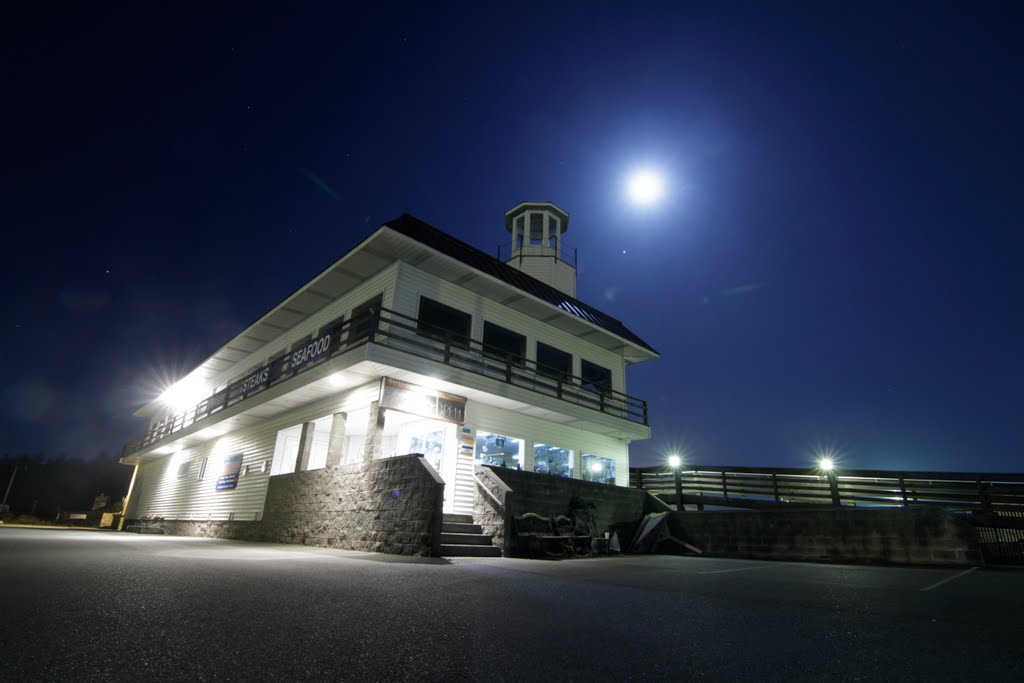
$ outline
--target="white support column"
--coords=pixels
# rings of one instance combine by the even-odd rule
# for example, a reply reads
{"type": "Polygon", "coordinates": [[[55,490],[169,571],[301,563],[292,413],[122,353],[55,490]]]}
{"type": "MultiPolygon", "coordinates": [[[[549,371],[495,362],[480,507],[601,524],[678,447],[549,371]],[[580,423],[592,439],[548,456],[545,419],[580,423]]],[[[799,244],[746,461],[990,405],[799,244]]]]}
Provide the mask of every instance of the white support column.
{"type": "Polygon", "coordinates": [[[379,401],[374,401],[370,404],[363,463],[368,464],[374,459],[382,457],[383,453],[383,437],[386,409],[379,407],[379,401]]]}
{"type": "Polygon", "coordinates": [[[526,471],[533,472],[535,460],[534,448],[535,442],[532,440],[526,440],[525,442],[523,460],[523,469],[526,471]]]}
{"type": "Polygon", "coordinates": [[[315,426],[314,422],[306,422],[302,424],[294,472],[306,471],[308,469],[315,426]]]}
{"type": "Polygon", "coordinates": [[[327,453],[326,467],[335,467],[340,465],[342,460],[342,451],[345,438],[347,421],[347,414],[343,412],[339,412],[332,415],[332,420],[327,453]]]}

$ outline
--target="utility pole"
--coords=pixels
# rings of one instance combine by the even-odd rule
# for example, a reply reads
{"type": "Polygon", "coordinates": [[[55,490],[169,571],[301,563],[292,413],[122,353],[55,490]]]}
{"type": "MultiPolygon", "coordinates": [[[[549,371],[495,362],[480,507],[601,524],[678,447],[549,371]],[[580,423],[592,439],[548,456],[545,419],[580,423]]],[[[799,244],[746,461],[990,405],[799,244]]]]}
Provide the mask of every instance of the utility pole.
{"type": "Polygon", "coordinates": [[[19,465],[15,463],[14,468],[7,487],[5,493],[2,504],[0,504],[0,507],[6,508],[8,497],[14,481],[19,465]]]}

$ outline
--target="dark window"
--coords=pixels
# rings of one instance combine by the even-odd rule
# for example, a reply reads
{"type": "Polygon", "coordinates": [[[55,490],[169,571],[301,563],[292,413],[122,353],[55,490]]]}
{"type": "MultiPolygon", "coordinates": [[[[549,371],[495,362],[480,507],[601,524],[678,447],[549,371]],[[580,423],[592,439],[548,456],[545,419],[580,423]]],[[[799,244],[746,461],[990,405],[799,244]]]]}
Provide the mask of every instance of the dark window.
{"type": "Polygon", "coordinates": [[[572,375],[572,355],[554,347],[538,341],[537,346],[537,370],[539,374],[555,379],[565,380],[572,375]]]}
{"type": "Polygon", "coordinates": [[[611,371],[586,360],[582,360],[581,365],[581,370],[582,388],[592,392],[606,394],[610,392],[611,388],[611,371]]]}
{"type": "Polygon", "coordinates": [[[377,324],[382,306],[383,295],[380,294],[353,309],[348,340],[349,345],[367,338],[370,332],[377,324]]]}
{"type": "Polygon", "coordinates": [[[522,365],[526,347],[526,337],[500,326],[485,321],[483,335],[484,353],[486,357],[498,360],[503,362],[508,361],[522,365]]]}
{"type": "Polygon", "coordinates": [[[320,327],[319,334],[323,334],[329,332],[333,333],[340,328],[341,328],[345,320],[345,316],[343,315],[330,322],[320,327]]]}
{"type": "Polygon", "coordinates": [[[529,216],[530,223],[529,234],[529,240],[530,244],[543,244],[544,222],[544,215],[540,213],[531,213],[529,216]]]}
{"type": "Polygon", "coordinates": [[[468,349],[471,326],[471,315],[451,307],[421,296],[417,326],[417,331],[420,335],[443,341],[449,341],[452,345],[468,349]]]}

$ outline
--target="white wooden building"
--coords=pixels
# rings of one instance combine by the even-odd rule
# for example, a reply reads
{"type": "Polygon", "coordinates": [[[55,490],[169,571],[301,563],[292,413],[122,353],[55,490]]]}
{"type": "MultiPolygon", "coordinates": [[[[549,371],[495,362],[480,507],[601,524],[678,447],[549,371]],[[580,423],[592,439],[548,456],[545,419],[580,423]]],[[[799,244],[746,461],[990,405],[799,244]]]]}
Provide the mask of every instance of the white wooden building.
{"type": "Polygon", "coordinates": [[[650,437],[646,403],[626,393],[626,366],[657,357],[657,352],[617,320],[575,299],[575,263],[562,242],[569,215],[551,203],[522,203],[505,214],[511,241],[502,261],[408,215],[386,223],[341,258],[214,353],[164,395],[135,413],[149,420],[148,433],[125,446],[121,462],[137,466],[126,519],[261,520],[270,476],[421,452],[445,481],[445,512],[472,511],[474,462],[627,486],[630,441],[650,437]]]}

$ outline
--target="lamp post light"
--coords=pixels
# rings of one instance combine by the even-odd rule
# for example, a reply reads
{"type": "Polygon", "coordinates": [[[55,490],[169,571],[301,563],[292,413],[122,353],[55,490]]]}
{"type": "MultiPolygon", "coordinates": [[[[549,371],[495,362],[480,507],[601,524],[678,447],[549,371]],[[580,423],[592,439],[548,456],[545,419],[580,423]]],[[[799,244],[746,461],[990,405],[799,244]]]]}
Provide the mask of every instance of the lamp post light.
{"type": "Polygon", "coordinates": [[[668,462],[673,471],[676,497],[676,507],[677,511],[685,511],[685,507],[683,503],[680,468],[682,464],[682,460],[679,454],[672,453],[668,458],[668,462]]]}

